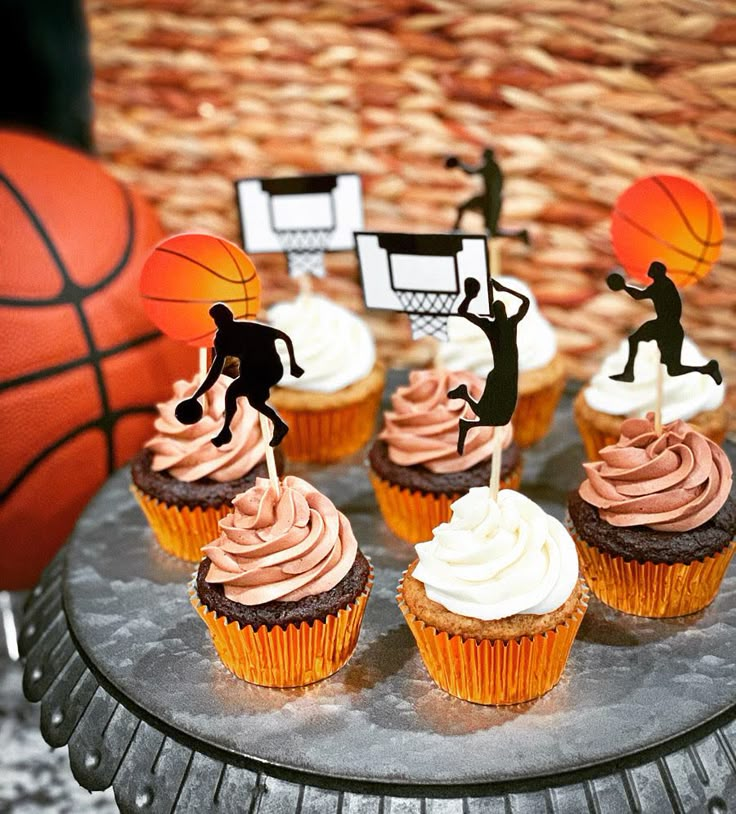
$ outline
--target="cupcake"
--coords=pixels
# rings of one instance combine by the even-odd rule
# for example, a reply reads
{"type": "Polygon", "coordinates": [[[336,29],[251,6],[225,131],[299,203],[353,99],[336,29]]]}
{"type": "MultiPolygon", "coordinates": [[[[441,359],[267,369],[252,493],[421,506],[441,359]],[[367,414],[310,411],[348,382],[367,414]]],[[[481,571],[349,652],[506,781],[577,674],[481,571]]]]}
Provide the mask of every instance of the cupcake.
{"type": "MultiPolygon", "coordinates": [[[[554,330],[540,312],[533,294],[526,284],[513,277],[499,276],[498,281],[524,294],[530,301],[529,312],[519,324],[517,338],[519,357],[519,391],[517,404],[513,417],[515,440],[523,449],[535,443],[549,431],[555,409],[565,386],[565,366],[562,356],[558,353],[554,330]]],[[[435,366],[455,371],[468,370],[485,378],[493,365],[493,358],[487,337],[478,327],[462,317],[452,316],[447,321],[448,341],[440,344],[436,357],[435,366]]],[[[515,313],[520,305],[517,298],[503,291],[494,291],[494,295],[504,303],[509,314],[515,313]]]]}
{"type": "Polygon", "coordinates": [[[192,603],[208,627],[221,660],[238,677],[261,686],[290,687],[313,683],[335,673],[348,661],[356,645],[367,599],[372,585],[372,567],[359,549],[348,520],[325,495],[302,479],[290,476],[283,479],[278,494],[269,479],[257,478],[255,486],[233,499],[233,512],[220,521],[220,536],[203,548],[204,555],[191,589],[192,603]]]}
{"type": "Polygon", "coordinates": [[[568,508],[568,524],[579,550],[583,572],[592,590],[606,604],[630,614],[651,617],[669,617],[690,614],[707,606],[714,599],[734,551],[736,532],[736,499],[731,495],[732,471],[728,458],[720,447],[680,419],[665,426],[656,434],[651,413],[646,418],[625,420],[617,443],[601,450],[599,461],[584,464],[586,477],[578,491],[571,495],[568,508]]]}
{"type": "Polygon", "coordinates": [[[502,432],[501,488],[516,488],[520,485],[522,464],[520,450],[513,440],[513,427],[478,427],[468,433],[463,456],[457,453],[458,422],[461,417],[474,418],[469,406],[461,399],[448,399],[448,392],[463,382],[476,399],[483,392],[484,381],[475,374],[432,369],[410,371],[408,385],[399,387],[391,398],[392,409],[384,415],[384,427],[369,452],[371,478],[381,512],[388,527],[400,538],[413,543],[429,539],[434,527],[450,519],[450,505],[471,488],[489,483],[495,432],[502,432]]]}
{"type": "MultiPolygon", "coordinates": [[[[639,343],[634,370],[634,383],[610,380],[610,376],[622,372],[628,356],[628,343],[625,338],[613,353],[605,358],[599,370],[578,394],[574,403],[574,416],[584,443],[587,458],[592,461],[599,460],[599,450],[616,443],[621,433],[622,424],[627,417],[642,417],[655,408],[657,368],[660,359],[658,347],[654,341],[639,343]]],[[[663,370],[663,395],[662,418],[665,424],[681,418],[719,445],[723,442],[727,428],[727,416],[724,404],[725,384],[717,385],[711,377],[694,372],[672,378],[663,370]]],[[[707,362],[694,343],[685,337],[682,349],[682,360],[684,364],[701,365],[707,362]]]]}
{"type": "Polygon", "coordinates": [[[441,689],[460,698],[482,704],[514,704],[537,698],[558,684],[587,606],[588,590],[579,576],[575,545],[563,525],[519,492],[502,490],[494,502],[489,487],[475,487],[453,504],[451,521],[435,528],[432,539],[416,546],[417,557],[402,577],[397,598],[429,674],[441,689]]]}
{"type": "MultiPolygon", "coordinates": [[[[278,386],[272,391],[271,402],[291,428],[282,445],[287,456],[295,461],[328,462],[335,461],[360,449],[372,436],[383,390],[385,377],[384,368],[376,359],[375,344],[369,329],[358,316],[319,295],[307,294],[277,305],[268,310],[268,322],[291,336],[297,360],[306,371],[298,380],[286,373],[278,386]]],[[[287,356],[284,352],[285,371],[289,369],[287,356]]]]}
{"type": "Polygon", "coordinates": [[[198,386],[198,380],[175,382],[173,399],[157,405],[159,413],[153,424],[157,433],[131,462],[132,490],[148,521],[159,544],[168,552],[183,559],[195,562],[201,560],[201,547],[219,534],[218,521],[231,512],[231,499],[254,484],[256,477],[266,475],[265,452],[257,413],[244,399],[240,399],[231,426],[233,437],[227,445],[217,448],[211,442],[223,420],[225,391],[233,379],[223,374],[201,401],[204,410],[202,420],[186,427],[175,418],[174,411],[177,404],[194,393],[198,386]]]}

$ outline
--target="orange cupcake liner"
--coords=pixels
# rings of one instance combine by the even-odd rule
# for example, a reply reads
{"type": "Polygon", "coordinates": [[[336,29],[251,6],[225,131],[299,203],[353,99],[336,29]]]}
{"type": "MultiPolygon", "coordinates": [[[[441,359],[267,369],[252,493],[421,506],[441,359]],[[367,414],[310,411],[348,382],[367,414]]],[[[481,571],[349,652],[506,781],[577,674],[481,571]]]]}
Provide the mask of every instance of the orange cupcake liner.
{"type": "Polygon", "coordinates": [[[614,444],[619,440],[620,434],[614,435],[599,430],[594,425],[575,413],[574,416],[576,424],[584,446],[587,461],[595,461],[600,460],[600,456],[599,451],[605,447],[614,444]]]}
{"type": "MultiPolygon", "coordinates": [[[[440,524],[450,520],[452,503],[461,497],[463,493],[439,494],[427,493],[399,486],[381,478],[371,469],[370,476],[380,510],[387,525],[394,534],[405,541],[413,544],[431,539],[434,528],[440,524]]],[[[520,462],[515,469],[505,478],[501,479],[500,488],[518,490],[521,482],[522,466],[520,462]]]]}
{"type": "Polygon", "coordinates": [[[487,705],[510,705],[532,700],[546,693],[558,683],[562,675],[573,643],[587,608],[589,593],[583,582],[583,596],[572,614],[556,627],[542,633],[510,640],[480,640],[449,634],[423,622],[410,611],[403,598],[404,573],[399,584],[397,599],[401,611],[414,637],[424,664],[432,680],[443,690],[453,696],[475,703],[487,705]]]}
{"type": "Polygon", "coordinates": [[[358,450],[366,444],[373,435],[376,417],[381,400],[382,390],[378,389],[367,397],[356,403],[330,409],[316,410],[292,410],[279,407],[279,413],[289,426],[289,431],[281,444],[288,458],[294,461],[305,461],[319,463],[333,462],[358,450]]]}
{"type": "Polygon", "coordinates": [[[536,391],[519,395],[512,420],[514,431],[514,439],[520,447],[526,448],[540,440],[548,433],[551,426],[555,410],[559,402],[565,386],[564,374],[556,381],[536,391]]]}
{"type": "Polygon", "coordinates": [[[221,661],[237,677],[255,685],[281,688],[296,687],[311,684],[331,676],[347,663],[357,644],[366,605],[373,583],[373,570],[372,565],[366,587],[353,603],[324,619],[285,627],[275,626],[269,629],[264,625],[257,627],[243,626],[211,610],[201,602],[196,591],[196,574],[189,587],[190,599],[195,609],[208,628],[221,661]]]}
{"type": "Polygon", "coordinates": [[[197,562],[202,558],[201,547],[218,538],[220,534],[219,521],[233,511],[230,503],[225,503],[218,507],[200,508],[179,507],[170,505],[149,496],[135,486],[131,486],[131,490],[139,504],[160,546],[170,554],[186,561],[197,562]]]}
{"type": "Polygon", "coordinates": [[[584,541],[578,536],[572,522],[568,519],[567,526],[576,544],[585,578],[594,594],[604,603],[622,612],[642,617],[665,618],[688,615],[703,609],[713,601],[736,548],[735,540],[719,552],[702,560],[674,564],[626,561],[621,557],[613,557],[584,541]]]}

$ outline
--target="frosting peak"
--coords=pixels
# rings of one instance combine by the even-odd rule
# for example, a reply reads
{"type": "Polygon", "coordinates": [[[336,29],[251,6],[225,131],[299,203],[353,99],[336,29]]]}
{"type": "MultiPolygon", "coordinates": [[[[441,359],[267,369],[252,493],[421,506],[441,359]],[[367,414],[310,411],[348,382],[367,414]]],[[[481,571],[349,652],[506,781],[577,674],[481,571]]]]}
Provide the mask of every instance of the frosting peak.
{"type": "Polygon", "coordinates": [[[526,497],[512,490],[500,490],[497,501],[492,501],[489,487],[476,487],[452,504],[452,520],[435,528],[433,540],[416,545],[419,562],[412,575],[424,583],[427,596],[453,613],[486,621],[500,619],[517,614],[544,614],[559,608],[572,593],[578,579],[578,559],[574,543],[562,524],[526,497]]]}
{"type": "Polygon", "coordinates": [[[272,601],[295,601],[330,590],[341,581],[353,565],[357,551],[357,544],[349,523],[329,499],[304,480],[293,476],[284,477],[278,496],[267,478],[257,478],[255,486],[233,499],[234,512],[220,521],[221,537],[202,548],[211,561],[206,582],[223,584],[226,598],[245,605],[257,605],[272,601]]]}
{"type": "Polygon", "coordinates": [[[588,503],[598,508],[600,517],[613,526],[645,526],[662,531],[686,531],[698,527],[714,516],[724,504],[731,490],[732,470],[725,451],[680,419],[664,426],[660,435],[655,432],[652,412],[645,419],[631,418],[622,424],[621,436],[617,443],[600,450],[601,461],[583,464],[588,478],[580,485],[579,494],[588,503]]]}
{"type": "Polygon", "coordinates": [[[231,423],[232,441],[218,449],[210,442],[222,425],[226,389],[234,379],[222,374],[210,390],[202,397],[203,417],[193,425],[183,425],[175,417],[176,404],[196,393],[199,383],[196,378],[190,381],[179,380],[174,383],[172,400],[157,404],[159,415],[154,422],[157,435],[144,445],[153,451],[152,469],[157,472],[166,471],[179,481],[191,482],[206,478],[219,482],[237,480],[252,470],[265,456],[265,447],[260,430],[258,414],[243,398],[239,399],[236,412],[231,423]]]}
{"type": "Polygon", "coordinates": [[[484,381],[477,375],[466,372],[452,372],[440,369],[410,371],[408,385],[397,388],[391,398],[392,410],[385,413],[385,427],[378,437],[387,442],[389,460],[401,466],[422,465],[434,473],[446,473],[464,471],[491,456],[493,434],[497,431],[504,433],[502,445],[505,450],[511,444],[513,433],[510,425],[504,428],[480,427],[471,431],[468,435],[463,456],[457,454],[458,421],[462,417],[473,419],[472,409],[461,399],[448,399],[448,392],[462,383],[467,384],[470,395],[477,399],[483,391],[484,381]]]}

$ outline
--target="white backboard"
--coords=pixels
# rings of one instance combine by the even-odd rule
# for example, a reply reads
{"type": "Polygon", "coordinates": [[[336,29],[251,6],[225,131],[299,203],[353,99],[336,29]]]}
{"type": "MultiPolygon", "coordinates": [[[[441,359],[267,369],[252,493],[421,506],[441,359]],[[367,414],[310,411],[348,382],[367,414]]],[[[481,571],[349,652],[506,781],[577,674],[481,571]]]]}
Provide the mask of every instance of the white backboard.
{"type": "Polygon", "coordinates": [[[355,237],[366,307],[411,313],[429,313],[454,314],[464,295],[464,281],[471,276],[480,284],[480,291],[470,304],[469,310],[480,315],[490,314],[488,250],[486,236],[461,234],[412,234],[377,232],[357,232],[355,237]],[[400,300],[401,292],[441,292],[454,296],[444,298],[444,303],[409,307],[400,300]]]}
{"type": "Polygon", "coordinates": [[[249,253],[285,252],[289,247],[290,234],[297,230],[314,232],[321,251],[346,251],[355,249],[354,232],[363,229],[363,202],[360,176],[350,173],[333,175],[307,175],[284,178],[247,178],[235,181],[243,247],[249,253]]]}

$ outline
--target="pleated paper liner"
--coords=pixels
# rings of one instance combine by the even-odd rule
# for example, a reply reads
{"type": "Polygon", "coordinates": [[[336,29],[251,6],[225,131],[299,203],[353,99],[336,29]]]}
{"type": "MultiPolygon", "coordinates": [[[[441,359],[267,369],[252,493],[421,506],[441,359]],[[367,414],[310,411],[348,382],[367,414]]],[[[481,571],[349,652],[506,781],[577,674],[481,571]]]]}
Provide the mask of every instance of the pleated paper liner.
{"type": "Polygon", "coordinates": [[[542,633],[510,640],[498,640],[466,638],[460,635],[451,635],[421,621],[410,611],[403,598],[404,573],[400,581],[397,596],[399,607],[413,634],[425,666],[431,678],[442,690],[461,699],[484,705],[510,705],[532,700],[546,693],[558,683],[564,670],[570,650],[587,608],[589,593],[582,580],[583,594],[573,613],[562,623],[542,633]]]}
{"type": "MultiPolygon", "coordinates": [[[[399,486],[381,478],[371,469],[370,476],[380,510],[386,524],[393,533],[405,541],[413,544],[431,539],[434,528],[440,524],[450,520],[452,503],[461,497],[463,493],[439,494],[428,493],[399,486]]],[[[521,482],[522,466],[520,462],[507,477],[501,479],[500,488],[518,490],[521,482]]]]}
{"type": "Polygon", "coordinates": [[[594,594],[604,603],[622,612],[643,617],[664,618],[688,615],[703,609],[712,602],[716,595],[736,547],[735,540],[714,555],[687,564],[679,563],[674,564],[626,561],[621,557],[613,557],[582,540],[568,517],[567,526],[576,544],[585,578],[594,594]]]}
{"type": "Polygon", "coordinates": [[[203,509],[199,507],[192,508],[172,506],[147,495],[135,486],[131,486],[131,490],[145,515],[159,545],[167,552],[186,561],[197,562],[202,558],[201,547],[216,539],[220,534],[219,521],[233,511],[230,503],[224,503],[220,506],[203,509]]]}
{"type": "Polygon", "coordinates": [[[211,610],[201,602],[196,591],[196,575],[189,588],[191,602],[199,615],[207,625],[219,656],[225,666],[238,678],[260,686],[284,688],[308,685],[331,676],[347,663],[357,644],[365,608],[373,583],[373,567],[371,567],[366,587],[353,603],[322,620],[301,623],[298,627],[291,623],[288,627],[274,626],[270,629],[263,625],[255,629],[251,626],[242,626],[211,610]]]}
{"type": "Polygon", "coordinates": [[[520,447],[527,448],[543,438],[550,430],[555,410],[559,402],[565,386],[565,376],[564,363],[558,355],[550,364],[556,369],[559,368],[559,375],[551,382],[538,389],[525,393],[520,390],[516,406],[512,420],[514,429],[514,439],[520,447]]]}
{"type": "Polygon", "coordinates": [[[273,399],[274,405],[289,426],[289,431],[282,444],[286,456],[293,461],[324,463],[332,462],[351,454],[363,447],[372,437],[382,393],[382,386],[357,403],[332,408],[313,410],[292,410],[279,405],[277,395],[273,399]]]}

